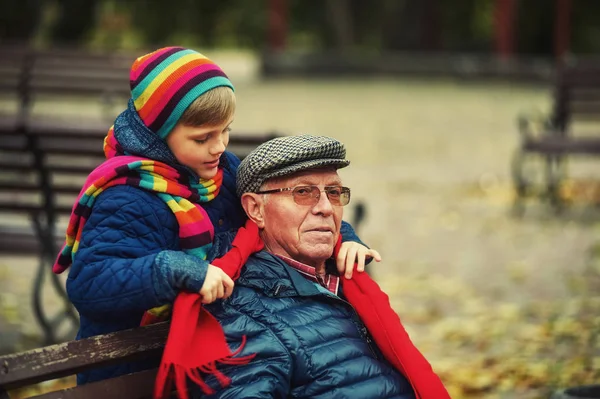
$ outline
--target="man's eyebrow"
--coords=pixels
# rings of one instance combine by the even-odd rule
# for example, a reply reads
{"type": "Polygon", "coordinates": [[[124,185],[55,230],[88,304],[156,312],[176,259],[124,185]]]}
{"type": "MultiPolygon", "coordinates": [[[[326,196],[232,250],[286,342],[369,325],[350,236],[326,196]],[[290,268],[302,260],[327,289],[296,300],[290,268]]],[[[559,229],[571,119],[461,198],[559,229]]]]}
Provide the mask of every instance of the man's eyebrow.
{"type": "MultiPolygon", "coordinates": [[[[302,177],[292,180],[291,184],[292,186],[303,185],[318,185],[317,183],[312,181],[307,178],[303,177],[302,177]]],[[[336,179],[334,180],[329,181],[323,185],[328,186],[342,185],[342,183],[341,179],[336,179]]]]}

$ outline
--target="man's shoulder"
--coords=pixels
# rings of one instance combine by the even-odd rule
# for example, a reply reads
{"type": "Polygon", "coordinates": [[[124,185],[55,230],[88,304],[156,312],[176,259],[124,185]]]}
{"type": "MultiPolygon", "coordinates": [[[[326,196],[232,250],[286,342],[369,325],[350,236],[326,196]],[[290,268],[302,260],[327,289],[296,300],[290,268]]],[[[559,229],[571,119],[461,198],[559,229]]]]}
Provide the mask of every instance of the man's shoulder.
{"type": "Polygon", "coordinates": [[[291,280],[287,270],[288,266],[281,259],[265,250],[262,250],[251,255],[242,270],[238,281],[240,285],[253,287],[265,290],[269,290],[272,286],[286,284],[291,280]]]}
{"type": "MultiPolygon", "coordinates": [[[[225,303],[241,306],[247,304],[245,298],[251,297],[255,300],[260,297],[276,298],[282,292],[293,288],[285,263],[275,256],[264,250],[251,255],[242,267],[239,277],[235,281],[235,287],[230,301],[225,301],[225,303]]],[[[221,256],[231,248],[231,242],[235,236],[235,232],[228,232],[215,235],[215,239],[213,243],[213,256],[215,251],[222,252],[217,256],[221,256]]]]}

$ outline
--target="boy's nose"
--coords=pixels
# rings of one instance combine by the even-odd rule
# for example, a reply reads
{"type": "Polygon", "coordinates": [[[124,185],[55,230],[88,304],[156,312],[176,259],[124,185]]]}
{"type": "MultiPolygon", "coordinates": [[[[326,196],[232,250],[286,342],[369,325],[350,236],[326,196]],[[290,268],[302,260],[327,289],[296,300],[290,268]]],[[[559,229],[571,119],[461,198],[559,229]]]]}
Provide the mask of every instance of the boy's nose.
{"type": "Polygon", "coordinates": [[[220,154],[224,152],[226,147],[224,142],[223,140],[219,138],[211,148],[211,154],[213,155],[220,154]]]}

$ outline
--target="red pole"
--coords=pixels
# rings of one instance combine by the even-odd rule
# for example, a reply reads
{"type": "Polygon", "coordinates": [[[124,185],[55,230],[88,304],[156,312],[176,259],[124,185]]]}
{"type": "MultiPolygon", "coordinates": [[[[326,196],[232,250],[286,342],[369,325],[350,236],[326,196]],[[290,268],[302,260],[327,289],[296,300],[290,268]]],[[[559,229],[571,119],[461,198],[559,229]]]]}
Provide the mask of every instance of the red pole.
{"type": "Polygon", "coordinates": [[[269,0],[268,5],[268,46],[270,51],[285,50],[287,39],[287,0],[269,0]]]}
{"type": "Polygon", "coordinates": [[[496,0],[494,8],[494,21],[495,43],[495,52],[502,58],[510,58],[514,53],[514,37],[515,7],[515,0],[496,0]]]}
{"type": "Polygon", "coordinates": [[[560,62],[569,50],[570,38],[571,31],[570,29],[572,6],[572,0],[556,0],[555,30],[554,31],[555,57],[560,62]]]}

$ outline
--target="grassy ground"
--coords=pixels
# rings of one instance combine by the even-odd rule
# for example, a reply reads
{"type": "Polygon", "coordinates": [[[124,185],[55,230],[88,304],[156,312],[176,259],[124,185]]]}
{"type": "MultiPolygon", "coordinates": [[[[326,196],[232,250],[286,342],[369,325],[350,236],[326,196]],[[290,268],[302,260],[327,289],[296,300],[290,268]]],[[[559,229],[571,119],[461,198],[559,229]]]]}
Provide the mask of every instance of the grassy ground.
{"type": "MultiPolygon", "coordinates": [[[[289,134],[306,133],[330,135],[346,143],[352,165],[341,173],[345,181],[353,190],[353,201],[363,201],[367,206],[367,219],[360,229],[361,238],[381,252],[385,260],[371,270],[387,293],[418,347],[422,349],[456,398],[545,398],[554,387],[596,382],[600,377],[600,295],[600,215],[592,205],[598,175],[597,160],[575,160],[570,163],[570,178],[564,194],[574,202],[564,215],[556,218],[545,205],[530,200],[523,219],[508,216],[513,195],[509,177],[509,160],[519,141],[513,121],[518,111],[549,108],[549,89],[508,84],[421,80],[263,81],[242,78],[235,82],[238,104],[234,132],[276,130],[289,134]]],[[[31,260],[2,260],[8,297],[27,298],[28,284],[7,284],[29,272],[33,264],[31,260]]],[[[62,104],[42,102],[35,108],[38,113],[102,117],[94,103],[62,104]]],[[[11,301],[25,330],[34,331],[27,301],[11,301]]]]}

